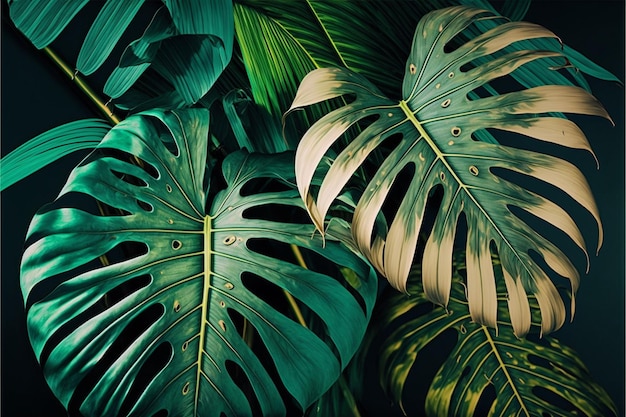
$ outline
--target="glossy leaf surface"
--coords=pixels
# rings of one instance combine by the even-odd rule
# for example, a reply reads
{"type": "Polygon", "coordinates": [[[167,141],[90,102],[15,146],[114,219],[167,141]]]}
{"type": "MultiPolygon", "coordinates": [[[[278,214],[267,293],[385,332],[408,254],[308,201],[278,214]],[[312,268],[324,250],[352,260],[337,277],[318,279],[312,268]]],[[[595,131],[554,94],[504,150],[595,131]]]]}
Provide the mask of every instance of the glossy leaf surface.
{"type": "MultiPolygon", "coordinates": [[[[460,217],[464,216],[467,222],[466,251],[467,255],[469,303],[472,319],[495,328],[497,318],[496,287],[491,260],[492,244],[500,255],[511,303],[511,319],[517,335],[525,334],[531,324],[526,294],[536,295],[541,307],[543,332],[547,333],[561,326],[566,316],[563,302],[549,276],[553,271],[570,280],[574,295],[578,287],[579,275],[569,258],[524,216],[514,214],[513,207],[552,224],[570,238],[586,256],[586,244],[568,209],[552,200],[553,195],[542,195],[521,176],[556,187],[591,213],[598,225],[598,247],[602,241],[602,228],[597,208],[586,180],[576,166],[554,156],[530,150],[475,140],[473,135],[488,128],[525,135],[540,142],[573,148],[590,150],[587,138],[572,121],[554,116],[552,112],[577,113],[609,117],[601,104],[581,87],[548,85],[470,100],[467,95],[493,80],[507,75],[528,63],[561,56],[559,52],[536,50],[506,50],[508,45],[529,39],[555,37],[548,29],[526,22],[503,23],[449,51],[447,45],[476,19],[502,21],[498,16],[474,8],[454,7],[431,13],[420,21],[405,69],[402,100],[398,102],[387,98],[371,83],[360,75],[342,68],[319,69],[310,73],[301,84],[291,110],[341,96],[354,97],[353,101],[318,120],[303,136],[296,155],[296,175],[300,193],[318,230],[323,233],[325,218],[331,203],[372,151],[383,149],[387,156],[364,190],[354,214],[353,233],[360,248],[397,289],[404,290],[409,270],[413,262],[427,202],[434,189],[443,189],[442,201],[432,229],[428,234],[422,260],[425,294],[435,303],[447,306],[451,284],[452,253],[460,217]],[[359,125],[361,132],[341,151],[327,170],[321,187],[311,187],[311,181],[320,161],[338,139],[354,125],[359,125]],[[403,171],[409,182],[401,185],[401,201],[395,213],[386,213],[390,218],[388,231],[374,226],[394,184],[403,171]],[[530,252],[538,253],[547,266],[541,266],[530,252]]],[[[550,75],[554,71],[547,65],[542,71],[550,75]]]]}
{"type": "Polygon", "coordinates": [[[110,129],[110,124],[104,120],[96,119],[86,119],[68,123],[49,130],[35,137],[17,148],[0,160],[0,191],[5,189],[51,163],[75,151],[95,148],[110,129]]]}
{"type": "MultiPolygon", "coordinates": [[[[423,295],[417,269],[409,284],[416,296],[408,297],[400,293],[393,294],[378,307],[374,328],[391,332],[380,348],[380,370],[381,384],[391,397],[402,405],[411,416],[414,407],[423,408],[428,416],[434,417],[482,415],[487,416],[542,416],[565,417],[574,415],[591,417],[617,415],[615,407],[608,395],[591,377],[588,371],[575,352],[552,337],[537,338],[536,334],[518,340],[509,324],[504,321],[500,322],[497,332],[474,322],[469,314],[467,298],[463,288],[462,268],[455,268],[453,289],[448,309],[433,306],[423,295]],[[411,399],[422,396],[414,391],[417,386],[408,382],[419,374],[426,361],[437,369],[433,380],[418,385],[428,389],[425,404],[417,404],[411,399]],[[454,339],[450,354],[446,354],[444,338],[454,339]],[[441,352],[437,359],[433,358],[433,352],[441,352]],[[426,359],[426,351],[431,353],[426,359]]],[[[502,318],[507,318],[506,292],[503,284],[498,290],[499,310],[502,318]]],[[[537,300],[530,300],[533,311],[538,312],[537,300]]],[[[533,320],[536,327],[539,322],[538,313],[533,320]]]]}
{"type": "MultiPolygon", "coordinates": [[[[73,171],[54,206],[41,211],[33,218],[21,269],[21,284],[27,310],[29,337],[52,391],[71,412],[87,416],[122,415],[151,416],[166,410],[169,416],[249,416],[254,403],[264,415],[285,415],[285,399],[278,389],[281,384],[303,410],[332,385],[359,345],[372,309],[377,288],[375,274],[364,260],[335,239],[311,238],[313,226],[290,220],[288,214],[303,209],[297,191],[285,181],[293,177],[293,154],[264,157],[241,152],[229,155],[222,167],[226,188],[216,194],[206,184],[208,113],[201,109],[181,111],[151,111],[127,118],[108,133],[92,156],[73,171]],[[325,325],[315,333],[278,310],[269,294],[283,296],[287,293],[325,325]],[[317,260],[307,270],[300,266],[289,252],[265,252],[272,247],[296,247],[307,257],[317,260]],[[262,345],[269,355],[260,355],[247,344],[250,336],[243,336],[242,321],[253,327],[255,346],[262,345]],[[88,201],[122,211],[115,215],[92,214],[88,201]],[[285,185],[283,189],[259,191],[249,187],[273,180],[285,185]],[[341,269],[350,270],[359,280],[347,284],[341,269]],[[313,266],[326,262],[332,266],[326,274],[313,266]],[[253,389],[245,395],[241,383],[247,380],[253,389]],[[286,214],[277,221],[271,212],[277,210],[286,214]],[[131,154],[141,166],[126,162],[131,154]]],[[[337,224],[338,232],[347,227],[337,224]]]]}
{"type": "MultiPolygon", "coordinates": [[[[231,59],[234,38],[233,11],[232,1],[224,0],[208,1],[198,0],[165,1],[142,37],[129,45],[105,86],[105,91],[120,108],[137,110],[157,107],[178,108],[194,104],[207,93],[231,59]]],[[[76,70],[88,75],[96,71],[105,62],[143,4],[144,0],[108,0],[94,5],[84,1],[9,1],[11,19],[38,49],[46,47],[67,27],[81,10],[88,5],[100,8],[86,35],[77,58],[76,70]]]]}
{"type": "Polygon", "coordinates": [[[116,104],[124,108],[182,107],[193,104],[209,91],[231,59],[234,37],[233,14],[233,6],[231,1],[221,0],[209,2],[198,1],[166,2],[167,7],[159,10],[141,38],[131,43],[122,55],[119,65],[108,79],[104,89],[105,93],[113,98],[116,104]]]}

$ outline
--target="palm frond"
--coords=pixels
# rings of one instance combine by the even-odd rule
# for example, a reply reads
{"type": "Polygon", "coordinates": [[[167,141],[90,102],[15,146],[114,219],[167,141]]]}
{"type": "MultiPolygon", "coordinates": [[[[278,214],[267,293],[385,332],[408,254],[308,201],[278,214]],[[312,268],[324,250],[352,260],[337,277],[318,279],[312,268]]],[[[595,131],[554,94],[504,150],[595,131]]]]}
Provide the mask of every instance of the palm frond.
{"type": "Polygon", "coordinates": [[[51,163],[75,151],[95,148],[110,129],[110,124],[104,120],[96,119],[86,119],[68,123],[49,130],[33,138],[17,148],[0,160],[0,192],[51,163]]]}

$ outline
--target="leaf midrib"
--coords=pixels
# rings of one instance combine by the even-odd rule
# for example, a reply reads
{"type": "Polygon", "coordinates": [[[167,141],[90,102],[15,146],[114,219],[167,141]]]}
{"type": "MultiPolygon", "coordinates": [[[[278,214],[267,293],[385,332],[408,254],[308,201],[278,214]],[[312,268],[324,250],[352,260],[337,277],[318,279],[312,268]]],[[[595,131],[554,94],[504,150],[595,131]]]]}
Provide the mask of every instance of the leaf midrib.
{"type": "Polygon", "coordinates": [[[211,234],[212,218],[207,215],[204,219],[203,233],[204,247],[203,274],[203,283],[202,292],[203,290],[200,319],[200,328],[199,341],[197,363],[196,380],[194,398],[194,415],[198,416],[198,411],[200,388],[200,381],[202,374],[202,364],[204,356],[206,336],[206,317],[208,317],[209,303],[209,294],[211,286],[211,254],[212,250],[211,239],[211,234]]]}
{"type": "Polygon", "coordinates": [[[406,101],[400,100],[399,106],[407,118],[415,127],[436,155],[436,159],[440,160],[448,171],[456,181],[460,189],[462,189],[465,193],[485,217],[503,241],[509,248],[527,273],[528,275],[532,276],[531,271],[527,268],[525,263],[520,257],[518,252],[504,235],[500,229],[495,223],[491,217],[478,202],[474,196],[470,191],[469,187],[459,178],[446,159],[445,156],[424,128],[421,123],[416,117],[409,107],[406,101]]]}
{"type": "Polygon", "coordinates": [[[342,65],[349,69],[348,65],[339,50],[336,44],[332,38],[326,27],[320,18],[318,14],[314,8],[310,0],[307,0],[306,2],[318,23],[332,47],[337,56],[340,60],[342,65]]]}
{"type": "Polygon", "coordinates": [[[508,371],[507,367],[503,360],[497,347],[494,340],[489,332],[488,328],[482,324],[481,328],[483,331],[494,355],[498,362],[500,368],[504,374],[506,378],[508,383],[512,390],[526,416],[530,417],[530,414],[521,396],[513,382],[512,378],[508,371]]]}

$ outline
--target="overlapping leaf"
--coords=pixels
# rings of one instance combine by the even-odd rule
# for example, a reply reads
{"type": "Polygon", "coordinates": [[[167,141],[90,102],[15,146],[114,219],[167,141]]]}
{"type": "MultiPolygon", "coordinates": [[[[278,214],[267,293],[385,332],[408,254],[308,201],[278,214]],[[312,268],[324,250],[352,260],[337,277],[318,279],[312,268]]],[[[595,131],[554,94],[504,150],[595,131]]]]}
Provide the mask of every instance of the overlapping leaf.
{"type": "Polygon", "coordinates": [[[225,1],[211,2],[166,2],[168,8],[163,8],[158,11],[142,37],[129,45],[121,58],[119,66],[113,72],[105,85],[104,92],[113,98],[115,103],[124,108],[181,107],[193,104],[209,91],[231,59],[234,37],[232,1],[225,1]]]}
{"type": "MultiPolygon", "coordinates": [[[[232,1],[223,0],[217,1],[188,0],[184,1],[164,1],[165,7],[157,13],[143,37],[129,45],[107,83],[105,91],[117,104],[126,109],[162,107],[173,108],[192,105],[207,93],[231,59],[234,36],[232,1]]],[[[100,9],[83,42],[76,64],[77,71],[88,75],[96,71],[105,62],[143,4],[144,0],[106,0],[100,9]]],[[[39,48],[47,47],[89,2],[83,1],[48,0],[26,1],[9,1],[11,18],[17,27],[39,48]]]]}
{"type": "MultiPolygon", "coordinates": [[[[467,98],[471,92],[493,80],[511,73],[528,63],[561,56],[558,52],[537,50],[503,51],[508,45],[529,39],[556,37],[547,29],[525,22],[503,23],[448,52],[447,45],[476,20],[501,22],[498,16],[476,9],[458,6],[431,13],[420,21],[405,69],[402,101],[389,100],[371,83],[360,75],[342,68],[319,69],[310,73],[302,83],[291,110],[345,95],[355,98],[350,103],[326,115],[308,130],[300,143],[296,157],[296,175],[300,193],[317,228],[323,233],[325,216],[332,202],[357,169],[374,149],[389,148],[388,155],[363,192],[354,214],[353,233],[361,249],[395,287],[404,290],[409,270],[413,262],[426,205],[432,190],[443,188],[442,202],[432,230],[428,235],[422,260],[425,293],[430,300],[445,306],[448,302],[451,283],[452,254],[459,218],[463,215],[467,222],[468,295],[472,318],[478,322],[494,327],[497,319],[496,288],[491,260],[492,243],[500,256],[510,299],[511,320],[517,335],[524,335],[530,327],[530,313],[526,294],[534,294],[541,308],[543,331],[547,333],[561,326],[565,317],[565,306],[549,277],[552,270],[571,281],[573,295],[577,291],[579,275],[572,263],[557,246],[510,209],[516,207],[553,225],[564,233],[586,253],[584,238],[568,212],[552,200],[503,177],[496,169],[522,174],[549,184],[563,191],[592,214],[599,228],[598,246],[602,240],[602,229],[597,209],[587,183],[580,171],[571,163],[547,154],[474,140],[472,134],[489,128],[523,134],[536,140],[573,148],[590,149],[585,136],[573,122],[549,114],[559,112],[609,116],[597,100],[580,87],[549,85],[473,100],[467,98]],[[363,130],[341,152],[327,171],[321,187],[311,187],[311,180],[320,160],[347,129],[358,124],[363,130]],[[394,182],[402,172],[409,172],[410,182],[404,186],[399,207],[395,213],[386,213],[392,218],[388,231],[373,227],[394,182]],[[547,266],[542,267],[532,255],[533,251],[540,255],[547,266]],[[393,147],[384,143],[390,138],[399,138],[393,147]]],[[[544,70],[548,75],[553,70],[548,65],[544,70]]]]}
{"type": "MultiPolygon", "coordinates": [[[[281,2],[262,0],[242,0],[235,3],[235,23],[238,42],[240,46],[255,101],[266,109],[275,117],[279,117],[288,108],[300,82],[310,70],[336,65],[349,68],[367,77],[388,94],[396,94],[398,81],[402,76],[401,66],[405,56],[401,53],[410,46],[410,38],[404,28],[414,26],[420,17],[433,9],[458,4],[458,1],[442,0],[427,2],[409,2],[401,1],[369,2],[365,8],[359,1],[326,1],[281,2]]],[[[511,1],[511,11],[519,13],[526,8],[528,1],[511,1]]],[[[287,120],[287,138],[294,147],[293,129],[292,120],[287,120]]],[[[470,2],[482,7],[492,7],[487,0],[475,0],[470,2]]],[[[301,122],[308,126],[307,118],[302,118],[301,122]]],[[[314,117],[320,116],[319,111],[313,111],[314,117]]]]}
{"type": "MultiPolygon", "coordinates": [[[[266,109],[275,117],[279,117],[289,106],[299,84],[306,74],[313,69],[331,66],[346,67],[366,77],[387,96],[397,98],[399,93],[398,85],[403,75],[402,66],[411,43],[411,31],[422,16],[435,9],[461,4],[492,10],[493,6],[486,0],[380,1],[368,2],[365,8],[360,0],[336,1],[323,0],[294,2],[278,2],[270,0],[237,0],[235,7],[236,32],[255,101],[266,109]]],[[[500,4],[504,15],[516,20],[522,18],[531,1],[510,0],[500,4]]],[[[542,69],[530,63],[514,74],[527,88],[543,81],[536,75],[542,69]]],[[[571,49],[565,49],[573,64],[581,64],[584,71],[596,76],[615,80],[614,76],[586,59],[579,60],[570,56],[571,49]]],[[[561,49],[558,43],[536,39],[530,41],[533,48],[561,49]]],[[[569,83],[567,77],[555,71],[551,83],[569,83]]],[[[484,30],[492,24],[488,21],[476,21],[476,27],[484,30]]],[[[290,142],[294,120],[285,121],[290,142]]],[[[571,69],[572,76],[582,79],[579,71],[571,69]]],[[[311,109],[313,117],[319,116],[319,110],[311,109]]],[[[310,125],[305,117],[298,124],[310,125]]],[[[563,65],[562,59],[550,65],[563,65]]]]}
{"type": "Polygon", "coordinates": [[[223,163],[223,175],[228,187],[209,199],[210,209],[205,211],[208,120],[206,110],[152,111],[129,117],[110,131],[92,156],[73,171],[55,206],[34,216],[21,269],[21,284],[26,305],[30,340],[52,390],[71,412],[97,416],[109,415],[250,416],[253,402],[264,415],[285,415],[285,400],[278,387],[282,384],[303,410],[332,385],[359,345],[373,305],[377,287],[374,273],[367,263],[335,239],[310,238],[313,227],[285,217],[285,223],[259,213],[278,210],[286,213],[303,208],[296,190],[291,187],[258,193],[243,190],[254,182],[293,178],[293,154],[262,157],[241,152],[230,155],[223,163]],[[288,293],[325,327],[316,333],[278,311],[265,297],[258,286],[288,293]],[[334,266],[326,274],[291,263],[283,252],[277,259],[253,242],[260,241],[264,249],[274,245],[299,248],[305,255],[334,266]],[[247,344],[239,329],[242,319],[255,330],[254,345],[263,345],[270,356],[260,356],[247,344]],[[109,216],[92,214],[80,196],[118,210],[122,214],[109,216]],[[359,279],[348,284],[342,275],[343,269],[359,279]],[[247,395],[241,385],[242,377],[253,389],[247,395]],[[125,161],[131,154],[141,166],[125,161]],[[103,266],[96,260],[107,258],[103,266]]]}
{"type": "MultiPolygon", "coordinates": [[[[359,359],[378,357],[382,387],[410,414],[423,409],[430,417],[463,416],[540,416],[565,417],[574,415],[591,417],[617,415],[615,407],[608,395],[593,379],[575,352],[552,337],[525,339],[518,339],[508,323],[500,322],[497,332],[474,322],[469,314],[466,296],[462,285],[463,279],[455,266],[452,295],[447,310],[441,307],[433,307],[423,294],[417,269],[409,285],[416,295],[411,297],[398,293],[391,295],[377,308],[375,328],[388,333],[388,337],[379,344],[369,345],[381,350],[363,350],[370,354],[359,359]],[[425,360],[437,370],[432,382],[412,384],[408,381],[422,374],[419,367],[425,360]],[[455,342],[450,353],[434,357],[432,353],[439,351],[447,344],[443,339],[451,337],[455,342]],[[416,404],[412,399],[425,397],[414,390],[422,388],[427,390],[425,404],[416,404]]],[[[499,308],[502,318],[508,317],[505,299],[506,292],[503,285],[499,287],[499,308]]],[[[533,311],[539,307],[531,300],[533,311]]],[[[535,325],[540,317],[534,316],[535,325]]]]}

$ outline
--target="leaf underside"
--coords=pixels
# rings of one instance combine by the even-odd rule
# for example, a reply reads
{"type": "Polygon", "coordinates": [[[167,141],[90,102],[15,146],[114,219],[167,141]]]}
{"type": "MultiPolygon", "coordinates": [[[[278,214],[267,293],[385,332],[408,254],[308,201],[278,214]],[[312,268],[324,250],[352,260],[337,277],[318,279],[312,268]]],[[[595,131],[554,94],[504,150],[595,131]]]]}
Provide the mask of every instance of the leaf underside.
{"type": "Polygon", "coordinates": [[[290,213],[304,210],[296,189],[284,181],[293,177],[293,154],[264,157],[240,152],[229,155],[221,167],[227,187],[215,195],[206,183],[208,118],[205,110],[151,111],[127,118],[110,131],[92,155],[73,171],[56,203],[34,216],[21,268],[21,279],[31,342],[53,392],[69,410],[86,416],[121,415],[151,416],[166,410],[169,416],[248,416],[256,406],[264,415],[284,415],[289,396],[304,410],[332,385],[359,345],[370,315],[377,289],[375,274],[365,261],[331,237],[324,248],[321,237],[311,239],[313,225],[290,220],[290,213]],[[288,292],[324,326],[314,332],[277,309],[272,300],[283,297],[288,292]],[[284,248],[295,247],[319,264],[338,265],[359,277],[349,284],[341,273],[329,267],[301,267],[284,248]],[[260,181],[287,184],[282,188],[253,193],[244,190],[260,181]],[[103,209],[114,208],[118,214],[107,215],[95,211],[94,199],[103,209]],[[279,221],[265,213],[274,210],[284,214],[279,221]],[[214,196],[205,211],[206,195],[214,196]],[[246,382],[252,386],[252,391],[244,395],[246,382]],[[284,251],[265,252],[274,245],[284,251]]]}
{"type": "Polygon", "coordinates": [[[421,260],[426,297],[443,306],[448,304],[451,285],[452,259],[456,240],[465,240],[470,314],[475,321],[495,328],[497,320],[496,285],[491,259],[493,251],[499,254],[509,297],[510,316],[516,334],[523,335],[531,328],[527,294],[535,296],[541,308],[543,333],[559,328],[565,320],[565,306],[550,277],[556,274],[571,280],[572,312],[580,275],[570,259],[528,218],[538,218],[554,226],[586,254],[586,245],[569,209],[546,190],[546,185],[558,190],[593,215],[598,227],[598,248],[602,241],[602,225],[589,186],[579,169],[567,161],[542,152],[542,143],[591,151],[586,137],[574,123],[553,113],[558,112],[609,116],[597,100],[582,88],[563,85],[545,85],[494,96],[470,99],[472,92],[533,62],[551,80],[553,59],[564,59],[559,51],[512,48],[524,40],[556,38],[549,30],[527,22],[507,22],[490,12],[459,6],[432,12],[419,22],[406,66],[400,103],[387,98],[363,76],[342,68],[319,69],[311,72],[303,81],[289,111],[337,97],[352,97],[350,103],[322,117],[303,136],[296,155],[296,175],[299,191],[318,230],[324,232],[324,220],[332,202],[374,150],[387,155],[363,191],[355,211],[352,228],[360,249],[395,288],[405,291],[410,265],[421,260]],[[359,125],[360,133],[337,154],[320,187],[312,186],[312,179],[320,161],[351,126],[359,125]],[[537,151],[481,141],[476,134],[487,131],[526,135],[537,151]],[[431,231],[422,230],[431,194],[440,188],[444,193],[431,231]],[[492,29],[466,40],[458,37],[477,21],[494,23],[492,29]],[[386,213],[389,227],[376,227],[377,218],[391,198],[399,201],[396,212],[386,213]],[[457,231],[461,217],[467,224],[466,230],[457,231]],[[426,244],[418,248],[420,232],[425,236],[426,244]],[[400,194],[392,194],[392,187],[401,189],[400,194]],[[413,259],[417,249],[422,257],[413,259]]]}

